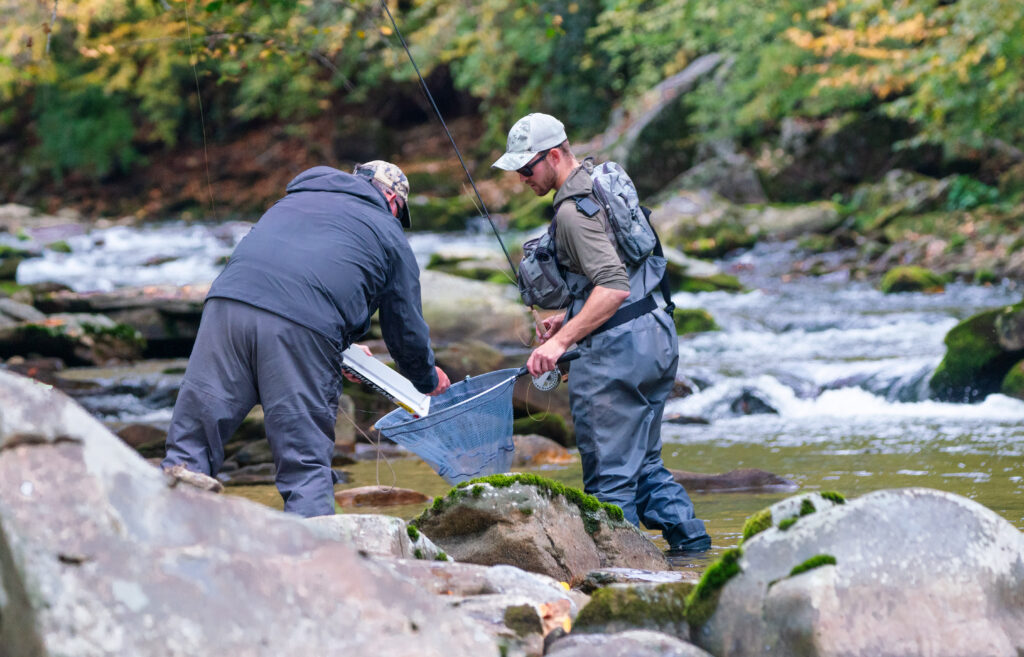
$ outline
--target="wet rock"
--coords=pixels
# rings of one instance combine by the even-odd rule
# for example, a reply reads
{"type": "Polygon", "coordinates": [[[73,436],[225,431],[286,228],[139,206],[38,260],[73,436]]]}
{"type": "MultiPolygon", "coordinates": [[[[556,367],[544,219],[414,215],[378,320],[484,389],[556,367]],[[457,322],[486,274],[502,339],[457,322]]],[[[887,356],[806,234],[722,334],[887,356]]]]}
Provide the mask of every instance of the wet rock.
{"type": "Polygon", "coordinates": [[[46,320],[46,315],[36,309],[32,306],[6,298],[0,298],[0,318],[6,318],[16,323],[25,322],[40,322],[46,320]]]}
{"type": "Polygon", "coordinates": [[[122,427],[116,431],[116,435],[120,438],[128,445],[134,449],[159,441],[166,441],[167,430],[152,425],[144,424],[129,424],[122,427]]]}
{"type": "MultiPolygon", "coordinates": [[[[977,402],[990,394],[999,391],[1005,378],[1014,364],[1024,357],[1024,350],[1008,350],[1001,345],[999,326],[1009,327],[1017,324],[1024,313],[1024,303],[980,313],[960,322],[945,337],[946,353],[942,361],[932,376],[929,384],[933,398],[943,401],[962,402],[977,402]]],[[[1007,330],[1004,340],[1013,347],[1017,343],[1010,338],[1007,330]]]]}
{"type": "Polygon", "coordinates": [[[486,342],[479,340],[467,340],[454,343],[436,351],[435,356],[437,364],[448,374],[451,381],[461,380],[468,376],[474,376],[504,368],[505,357],[503,353],[486,342]]]}
{"type": "Polygon", "coordinates": [[[916,292],[942,292],[945,287],[945,278],[923,267],[911,266],[900,266],[889,270],[882,279],[880,286],[881,291],[885,293],[916,292]]]}
{"type": "Polygon", "coordinates": [[[622,519],[621,510],[561,484],[530,475],[499,475],[474,481],[456,488],[414,520],[414,524],[456,560],[487,565],[508,564],[576,585],[592,570],[605,567],[668,569],[666,558],[642,531],[622,519]]]}
{"type": "Polygon", "coordinates": [[[763,470],[751,468],[733,470],[726,473],[714,474],[697,473],[678,470],[669,470],[677,482],[681,484],[690,492],[708,492],[757,491],[774,492],[795,490],[799,487],[796,482],[763,470]]]}
{"type": "Polygon", "coordinates": [[[65,368],[64,361],[59,358],[25,358],[21,356],[13,356],[3,364],[3,368],[13,373],[29,377],[46,384],[55,385],[66,391],[73,386],[68,386],[65,381],[61,379],[59,375],[65,368]]]}
{"type": "MultiPolygon", "coordinates": [[[[339,398],[338,409],[334,428],[335,444],[335,458],[345,458],[350,464],[356,440],[357,426],[355,419],[355,407],[353,399],[349,395],[341,394],[339,398]]],[[[332,465],[342,465],[346,463],[332,461],[332,465]]]]}
{"type": "Polygon", "coordinates": [[[563,465],[571,463],[574,459],[567,449],[558,443],[546,437],[534,434],[514,435],[513,439],[515,447],[513,462],[513,467],[527,467],[543,465],[563,465]]]}
{"type": "Polygon", "coordinates": [[[664,417],[663,422],[672,424],[689,425],[698,424],[707,425],[711,423],[708,419],[700,417],[680,415],[669,415],[664,417]]]}
{"type": "Polygon", "coordinates": [[[490,249],[465,247],[461,248],[447,248],[443,247],[432,253],[426,269],[480,281],[487,281],[499,284],[515,284],[512,279],[508,264],[501,253],[490,249]]]}
{"type": "Polygon", "coordinates": [[[752,388],[744,388],[741,392],[739,396],[730,402],[729,409],[733,414],[740,415],[769,414],[778,414],[778,410],[772,406],[770,400],[765,399],[762,392],[752,388]]]}
{"type": "Polygon", "coordinates": [[[124,288],[110,292],[77,293],[72,291],[61,291],[36,295],[35,306],[46,313],[102,313],[116,322],[130,326],[139,332],[146,342],[146,357],[188,357],[196,336],[208,285],[173,286],[164,285],[136,288],[124,288]]]}
{"type": "Polygon", "coordinates": [[[651,585],[688,582],[695,585],[699,578],[694,572],[672,570],[656,571],[626,568],[605,568],[589,572],[580,586],[580,590],[588,594],[605,587],[615,584],[640,585],[640,584],[651,585]]]}
{"type": "Polygon", "coordinates": [[[556,629],[563,631],[571,626],[568,600],[552,603],[537,604],[530,597],[498,594],[450,600],[451,607],[466,615],[478,623],[490,634],[495,637],[504,655],[527,657],[540,657],[543,653],[545,635],[556,629]]]}
{"type": "Polygon", "coordinates": [[[431,339],[437,346],[472,339],[485,340],[492,345],[521,346],[532,332],[532,319],[519,298],[517,290],[512,286],[470,280],[452,275],[427,270],[421,273],[422,300],[424,317],[431,330],[431,339]]]}
{"type": "Polygon", "coordinates": [[[661,632],[683,639],[689,639],[690,629],[685,619],[686,600],[696,583],[690,582],[632,585],[616,584],[596,590],[592,594],[590,602],[581,610],[573,629],[578,633],[609,634],[630,630],[642,629],[661,632]]]}
{"type": "Polygon", "coordinates": [[[169,487],[165,478],[66,396],[28,379],[0,371],[0,555],[0,579],[3,589],[0,640],[5,655],[183,655],[382,654],[406,657],[466,657],[497,653],[495,643],[437,599],[338,542],[318,537],[303,520],[236,497],[215,495],[184,485],[169,487]]]}
{"type": "Polygon", "coordinates": [[[338,505],[345,508],[368,506],[379,507],[419,504],[426,502],[431,498],[415,490],[385,486],[363,486],[335,492],[334,498],[338,505]]]}
{"type": "Polygon", "coordinates": [[[414,528],[408,527],[402,519],[390,516],[369,514],[336,514],[312,518],[306,521],[318,536],[341,542],[369,555],[407,559],[429,560],[433,562],[446,562],[451,561],[432,541],[414,528]]]}
{"type": "Polygon", "coordinates": [[[0,356],[8,356],[16,354],[36,354],[40,356],[58,358],[73,365],[99,365],[111,362],[135,361],[141,357],[145,342],[135,330],[101,315],[75,313],[51,315],[40,321],[30,321],[0,328],[0,356]]]}
{"type": "Polygon", "coordinates": [[[273,463],[273,454],[269,442],[265,439],[261,439],[247,444],[237,451],[231,459],[241,467],[258,464],[273,463]]]}
{"type": "Polygon", "coordinates": [[[217,479],[227,486],[262,485],[274,485],[276,481],[276,469],[273,463],[262,463],[241,467],[233,467],[223,468],[217,475],[217,479]]]}
{"type": "Polygon", "coordinates": [[[1004,378],[1000,387],[1000,392],[1005,395],[1024,400],[1024,359],[1015,364],[1010,370],[1004,378]]]}
{"type": "Polygon", "coordinates": [[[513,420],[513,433],[519,435],[537,435],[548,438],[562,445],[574,444],[574,432],[566,418],[556,413],[548,411],[535,412],[513,420]]]}
{"type": "MultiPolygon", "coordinates": [[[[1024,586],[1024,535],[1003,518],[973,501],[948,493],[923,488],[878,491],[847,503],[803,516],[791,526],[766,529],[745,540],[734,557],[735,571],[717,591],[717,601],[694,630],[694,642],[715,655],[783,654],[798,657],[821,655],[921,656],[1016,655],[1024,648],[1024,599],[1018,594],[1024,586]]],[[[688,609],[688,619],[695,624],[695,615],[688,609]]]]}
{"type": "Polygon", "coordinates": [[[632,630],[610,635],[573,633],[552,643],[546,654],[561,657],[592,657],[597,654],[606,657],[711,657],[707,652],[690,643],[669,635],[649,630],[632,630]]]}

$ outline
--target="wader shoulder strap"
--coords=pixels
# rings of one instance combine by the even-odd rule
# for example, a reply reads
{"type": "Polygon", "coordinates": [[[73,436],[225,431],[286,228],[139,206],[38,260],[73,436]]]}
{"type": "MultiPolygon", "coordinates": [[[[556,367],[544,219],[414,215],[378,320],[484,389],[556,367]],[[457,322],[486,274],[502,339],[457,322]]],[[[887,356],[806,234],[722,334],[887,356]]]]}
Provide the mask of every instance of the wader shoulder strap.
{"type": "MultiPolygon", "coordinates": [[[[671,299],[671,289],[668,277],[667,262],[665,273],[659,283],[659,288],[666,304],[664,310],[668,313],[670,317],[673,316],[675,306],[671,299]]],[[[651,223],[651,228],[654,233],[655,239],[655,247],[653,251],[654,255],[664,258],[664,251],[658,234],[651,223]]],[[[639,206],[650,225],[650,220],[651,210],[644,206],[639,206]]]]}

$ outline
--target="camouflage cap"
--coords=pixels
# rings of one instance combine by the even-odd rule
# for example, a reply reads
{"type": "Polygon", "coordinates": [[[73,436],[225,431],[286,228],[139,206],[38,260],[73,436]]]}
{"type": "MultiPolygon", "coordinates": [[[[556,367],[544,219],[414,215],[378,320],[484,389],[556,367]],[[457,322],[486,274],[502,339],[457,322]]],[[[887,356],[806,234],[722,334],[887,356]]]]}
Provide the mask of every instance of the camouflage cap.
{"type": "Polygon", "coordinates": [[[508,135],[506,153],[491,166],[510,171],[515,171],[523,167],[540,152],[557,146],[567,140],[563,124],[552,116],[541,113],[531,113],[515,123],[508,135]]]}
{"type": "Polygon", "coordinates": [[[354,173],[376,181],[396,194],[400,201],[399,219],[404,227],[408,228],[412,225],[408,207],[408,200],[410,188],[408,178],[397,165],[381,160],[376,160],[356,165],[354,173]]]}

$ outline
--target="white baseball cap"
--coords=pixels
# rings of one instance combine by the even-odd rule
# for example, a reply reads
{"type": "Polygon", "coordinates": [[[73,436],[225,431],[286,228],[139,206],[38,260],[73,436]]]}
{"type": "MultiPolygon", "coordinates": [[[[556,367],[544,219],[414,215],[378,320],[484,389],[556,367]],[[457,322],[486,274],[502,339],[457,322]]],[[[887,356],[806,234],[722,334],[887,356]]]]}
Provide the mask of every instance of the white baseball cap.
{"type": "Polygon", "coordinates": [[[510,171],[516,171],[532,160],[539,152],[556,147],[567,140],[563,124],[553,116],[541,113],[531,113],[517,121],[508,133],[506,153],[491,166],[510,171]]]}

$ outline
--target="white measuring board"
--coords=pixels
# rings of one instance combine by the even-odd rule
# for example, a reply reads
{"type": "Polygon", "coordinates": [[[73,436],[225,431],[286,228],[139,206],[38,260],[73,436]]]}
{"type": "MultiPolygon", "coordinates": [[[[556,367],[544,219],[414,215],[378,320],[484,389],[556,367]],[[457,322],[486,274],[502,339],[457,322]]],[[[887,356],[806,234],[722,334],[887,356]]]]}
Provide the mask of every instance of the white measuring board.
{"type": "Polygon", "coordinates": [[[431,397],[418,391],[409,380],[374,357],[368,356],[360,349],[353,345],[342,352],[343,360],[342,367],[381,394],[390,399],[415,417],[428,416],[431,397]]]}

